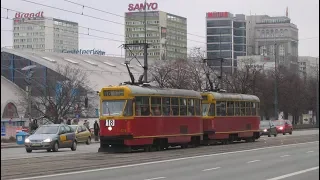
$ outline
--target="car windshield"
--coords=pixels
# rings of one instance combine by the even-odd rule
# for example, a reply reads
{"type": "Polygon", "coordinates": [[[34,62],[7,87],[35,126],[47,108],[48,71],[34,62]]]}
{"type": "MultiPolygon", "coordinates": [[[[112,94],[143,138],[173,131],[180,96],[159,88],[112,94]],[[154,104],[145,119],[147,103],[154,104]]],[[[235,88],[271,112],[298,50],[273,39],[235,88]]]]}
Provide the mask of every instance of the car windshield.
{"type": "Polygon", "coordinates": [[[58,131],[59,127],[57,126],[42,126],[38,128],[34,134],[56,134],[58,131]]]}
{"type": "Polygon", "coordinates": [[[102,104],[103,110],[102,112],[103,116],[120,116],[122,115],[126,100],[106,100],[108,101],[103,101],[102,104]]]}
{"type": "Polygon", "coordinates": [[[269,121],[261,121],[260,123],[260,127],[268,127],[269,125],[269,121]]]}
{"type": "Polygon", "coordinates": [[[205,103],[203,104],[202,105],[202,116],[207,116],[208,108],[209,108],[209,104],[205,103]]]}
{"type": "Polygon", "coordinates": [[[71,127],[73,131],[75,131],[77,127],[77,125],[72,125],[68,127],[71,127]]]}
{"type": "Polygon", "coordinates": [[[284,123],[285,122],[281,121],[277,120],[279,121],[274,121],[272,122],[276,125],[274,126],[280,126],[284,124],[284,123]]]}

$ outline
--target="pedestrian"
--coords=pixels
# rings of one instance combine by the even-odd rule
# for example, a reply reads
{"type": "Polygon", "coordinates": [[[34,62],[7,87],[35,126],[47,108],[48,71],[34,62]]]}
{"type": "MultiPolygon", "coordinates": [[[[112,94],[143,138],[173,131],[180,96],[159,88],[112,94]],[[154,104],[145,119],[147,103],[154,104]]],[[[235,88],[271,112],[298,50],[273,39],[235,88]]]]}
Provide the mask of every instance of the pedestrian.
{"type": "Polygon", "coordinates": [[[71,125],[71,119],[68,119],[67,121],[67,125],[71,125]]]}
{"type": "Polygon", "coordinates": [[[89,122],[86,120],[85,119],[83,126],[84,124],[85,128],[86,126],[90,133],[90,129],[89,122]]]}
{"type": "Polygon", "coordinates": [[[100,128],[98,123],[97,120],[95,120],[94,125],[94,129],[95,141],[99,141],[99,134],[100,128]]]}

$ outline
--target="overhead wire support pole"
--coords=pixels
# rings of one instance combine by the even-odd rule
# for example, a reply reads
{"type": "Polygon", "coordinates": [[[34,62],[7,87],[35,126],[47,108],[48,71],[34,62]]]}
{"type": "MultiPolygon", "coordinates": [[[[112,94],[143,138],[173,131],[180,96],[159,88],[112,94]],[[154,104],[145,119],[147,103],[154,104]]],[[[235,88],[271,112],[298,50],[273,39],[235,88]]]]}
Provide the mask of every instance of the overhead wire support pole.
{"type": "Polygon", "coordinates": [[[275,74],[274,95],[275,96],[274,99],[274,111],[275,119],[278,119],[278,115],[279,117],[278,112],[278,76],[277,72],[278,74],[277,67],[278,69],[277,64],[277,52],[276,54],[277,49],[277,45],[275,42],[275,49],[274,53],[275,63],[275,74]]]}
{"type": "Polygon", "coordinates": [[[144,68],[143,66],[144,70],[144,82],[147,83],[148,81],[147,75],[148,71],[148,57],[147,52],[148,54],[147,47],[148,49],[147,38],[147,21],[146,14],[147,16],[146,10],[147,8],[146,7],[147,3],[146,0],[145,0],[144,5],[144,24],[145,34],[144,49],[144,68]]]}

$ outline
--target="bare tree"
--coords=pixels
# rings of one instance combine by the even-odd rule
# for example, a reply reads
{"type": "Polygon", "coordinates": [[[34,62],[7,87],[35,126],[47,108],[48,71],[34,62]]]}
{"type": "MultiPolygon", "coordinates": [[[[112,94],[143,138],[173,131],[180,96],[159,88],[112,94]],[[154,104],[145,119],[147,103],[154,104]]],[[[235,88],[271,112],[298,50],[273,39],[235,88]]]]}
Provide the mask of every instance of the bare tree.
{"type": "MultiPolygon", "coordinates": [[[[83,116],[88,113],[92,112],[92,107],[87,97],[88,94],[93,93],[88,86],[88,74],[80,69],[79,68],[75,68],[71,66],[58,66],[54,73],[47,78],[47,83],[43,84],[39,83],[35,78],[33,81],[32,97],[30,98],[32,106],[32,114],[34,118],[38,118],[40,116],[54,123],[60,123],[61,119],[68,117],[75,117],[76,115],[83,116]]],[[[22,99],[21,103],[26,106],[29,97],[25,96],[22,99]]]]}

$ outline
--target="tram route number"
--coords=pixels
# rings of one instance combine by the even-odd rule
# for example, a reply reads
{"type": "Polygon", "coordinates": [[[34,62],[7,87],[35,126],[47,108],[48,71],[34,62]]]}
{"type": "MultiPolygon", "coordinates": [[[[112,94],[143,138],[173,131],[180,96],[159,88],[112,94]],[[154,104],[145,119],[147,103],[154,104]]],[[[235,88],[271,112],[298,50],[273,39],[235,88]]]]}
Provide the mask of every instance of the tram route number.
{"type": "Polygon", "coordinates": [[[115,120],[113,119],[108,119],[107,118],[106,123],[105,125],[109,127],[114,127],[115,125],[115,120]]]}

